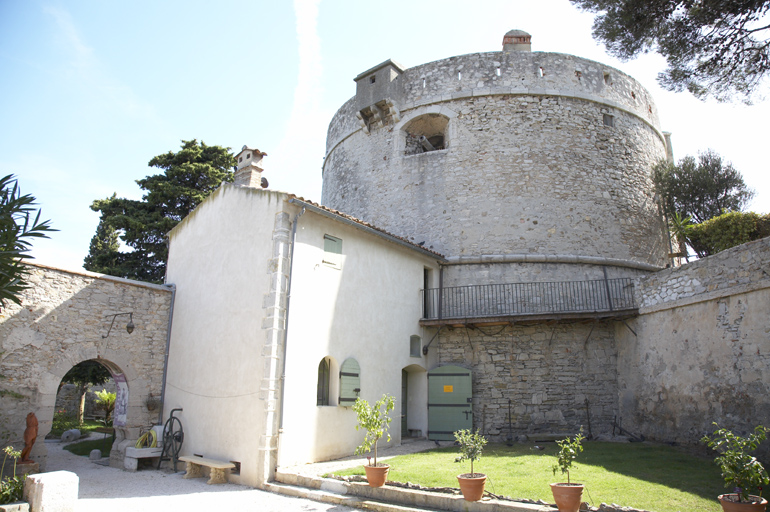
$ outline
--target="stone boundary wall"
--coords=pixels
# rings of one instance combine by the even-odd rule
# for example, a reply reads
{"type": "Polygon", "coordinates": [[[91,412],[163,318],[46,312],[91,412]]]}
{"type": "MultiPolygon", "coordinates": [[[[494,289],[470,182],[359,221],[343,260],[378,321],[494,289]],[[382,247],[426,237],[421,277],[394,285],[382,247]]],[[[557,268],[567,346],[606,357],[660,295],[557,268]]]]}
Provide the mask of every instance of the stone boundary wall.
{"type": "MultiPolygon", "coordinates": [[[[452,57],[409,68],[392,82],[390,95],[402,113],[410,109],[462,98],[498,95],[547,95],[572,97],[604,104],[641,118],[654,129],[663,140],[658,118],[657,108],[649,92],[636,80],[619,70],[595,61],[562,53],[530,52],[505,52],[476,53],[452,57]]],[[[360,128],[355,115],[357,104],[354,96],[338,110],[330,124],[327,134],[327,155],[345,138],[360,128]]]]}
{"type": "Polygon", "coordinates": [[[439,365],[456,365],[473,370],[473,429],[478,428],[495,442],[504,442],[508,432],[508,400],[511,400],[511,420],[514,439],[521,435],[565,433],[575,433],[582,425],[588,432],[589,410],[591,431],[594,436],[611,433],[613,419],[617,413],[617,353],[614,340],[615,328],[612,322],[522,325],[444,330],[439,335],[439,365]]]}
{"type": "Polygon", "coordinates": [[[85,272],[73,272],[40,265],[30,265],[29,287],[21,296],[22,306],[11,304],[0,313],[0,425],[1,441],[21,447],[26,415],[30,412],[36,413],[39,424],[38,438],[31,456],[44,470],[47,451],[43,439],[51,427],[58,387],[64,374],[73,366],[85,360],[98,359],[114,373],[123,372],[129,390],[126,408],[126,426],[117,429],[117,439],[111,455],[111,463],[122,465],[120,450],[137,438],[141,427],[157,422],[158,411],[151,412],[144,404],[148,396],[160,397],[166,349],[172,288],[85,272]],[[112,314],[133,311],[134,332],[128,335],[125,328],[129,316],[118,316],[108,338],[102,338],[109,330],[112,314]]]}
{"type": "Polygon", "coordinates": [[[770,288],[770,237],[751,242],[681,266],[667,269],[639,279],[635,288],[641,313],[643,314],[752,291],[770,288]]]}
{"type": "MultiPolygon", "coordinates": [[[[641,305],[639,317],[629,323],[637,335],[622,329],[618,331],[619,398],[623,427],[657,441],[697,445],[704,434],[714,431],[712,423],[746,433],[759,424],[770,426],[770,272],[770,237],[739,246],[677,268],[667,269],[638,280],[637,288],[641,305]]],[[[770,461],[770,444],[766,443],[758,452],[764,461],[770,461]]]]}

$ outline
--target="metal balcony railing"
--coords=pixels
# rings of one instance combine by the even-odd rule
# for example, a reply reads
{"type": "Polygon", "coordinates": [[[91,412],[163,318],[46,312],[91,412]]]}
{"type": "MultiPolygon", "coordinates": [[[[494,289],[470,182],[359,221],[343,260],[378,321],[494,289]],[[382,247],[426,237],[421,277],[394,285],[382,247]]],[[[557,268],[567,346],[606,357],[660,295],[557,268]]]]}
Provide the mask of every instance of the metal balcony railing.
{"type": "Polygon", "coordinates": [[[514,283],[464,286],[423,290],[423,318],[427,320],[435,319],[474,318],[576,313],[609,312],[636,308],[633,293],[633,280],[628,278],[584,281],[514,283]]]}

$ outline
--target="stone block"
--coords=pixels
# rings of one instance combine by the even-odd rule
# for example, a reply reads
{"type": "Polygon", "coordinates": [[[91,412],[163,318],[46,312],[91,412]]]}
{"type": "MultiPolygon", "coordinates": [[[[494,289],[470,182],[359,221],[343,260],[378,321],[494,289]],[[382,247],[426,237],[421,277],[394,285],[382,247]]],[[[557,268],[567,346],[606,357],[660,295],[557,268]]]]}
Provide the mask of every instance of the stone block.
{"type": "Polygon", "coordinates": [[[74,441],[80,438],[81,432],[77,429],[72,429],[64,432],[61,437],[61,441],[65,443],[69,443],[74,441]]]}
{"type": "Polygon", "coordinates": [[[10,503],[8,504],[0,505],[0,512],[29,512],[30,508],[29,504],[26,502],[20,501],[18,502],[10,503]]]}
{"type": "Polygon", "coordinates": [[[24,500],[28,502],[30,512],[75,512],[78,496],[79,479],[76,474],[68,471],[56,471],[54,472],[31,475],[26,478],[24,489],[24,500]]]}

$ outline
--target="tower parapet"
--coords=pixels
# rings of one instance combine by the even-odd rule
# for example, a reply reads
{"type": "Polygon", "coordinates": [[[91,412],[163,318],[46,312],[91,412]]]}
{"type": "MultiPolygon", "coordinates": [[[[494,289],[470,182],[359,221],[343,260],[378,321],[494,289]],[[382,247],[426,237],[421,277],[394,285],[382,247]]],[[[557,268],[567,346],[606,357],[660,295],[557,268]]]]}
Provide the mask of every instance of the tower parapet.
{"type": "MultiPolygon", "coordinates": [[[[664,226],[656,203],[651,176],[651,165],[666,157],[666,142],[651,95],[633,78],[604,64],[566,54],[523,51],[505,51],[457,56],[406,69],[387,61],[356,77],[357,95],[342,106],[329,126],[323,176],[323,203],[426,245],[459,265],[483,265],[529,272],[528,279],[575,277],[592,279],[603,265],[629,272],[652,270],[666,265],[667,249],[664,226]],[[389,104],[372,118],[366,107],[389,104]],[[382,71],[391,79],[377,86],[382,71]]],[[[478,271],[457,268],[449,282],[479,281],[478,271]]],[[[491,281],[496,270],[486,273],[491,281]]]]}

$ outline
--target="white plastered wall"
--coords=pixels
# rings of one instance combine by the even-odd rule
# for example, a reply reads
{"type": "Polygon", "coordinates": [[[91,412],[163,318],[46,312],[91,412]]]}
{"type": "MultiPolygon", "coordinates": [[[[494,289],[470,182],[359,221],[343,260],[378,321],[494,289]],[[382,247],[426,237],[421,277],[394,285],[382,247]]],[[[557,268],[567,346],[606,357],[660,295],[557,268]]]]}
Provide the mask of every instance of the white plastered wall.
{"type": "Polygon", "coordinates": [[[256,486],[266,479],[258,465],[259,441],[265,430],[265,401],[259,398],[266,358],[262,356],[265,339],[263,300],[270,289],[269,261],[273,256],[273,234],[276,216],[284,206],[286,195],[258,189],[227,185],[216,191],[171,232],[167,281],[177,286],[170,346],[163,418],[174,408],[184,408],[178,415],[183,423],[185,436],[181,455],[197,454],[223,461],[237,461],[241,463],[240,475],[231,475],[231,481],[256,486]]]}
{"type": "MultiPolygon", "coordinates": [[[[399,444],[401,437],[401,369],[409,371],[409,396],[408,428],[427,432],[427,372],[427,357],[410,357],[410,336],[419,335],[426,344],[426,333],[419,325],[422,309],[423,270],[429,267],[437,276],[438,268],[436,261],[415,251],[334,219],[307,210],[299,220],[293,258],[290,307],[287,334],[287,360],[283,423],[279,446],[279,466],[323,460],[350,455],[363,438],[364,432],[355,430],[356,416],[350,407],[316,405],[318,365],[323,357],[330,356],[338,367],[350,356],[360,364],[361,396],[372,403],[386,393],[396,396],[396,408],[391,413],[391,443],[399,444]],[[340,269],[324,264],[324,234],[342,239],[342,255],[340,269]]],[[[337,404],[337,395],[330,397],[330,403],[337,404]]],[[[340,375],[332,370],[332,382],[340,375]]],[[[377,447],[388,445],[382,439],[377,447]]]]}

